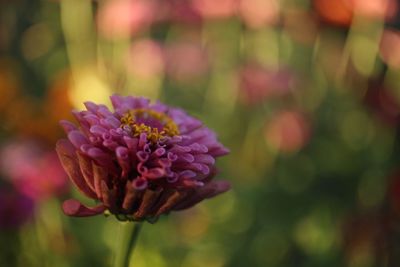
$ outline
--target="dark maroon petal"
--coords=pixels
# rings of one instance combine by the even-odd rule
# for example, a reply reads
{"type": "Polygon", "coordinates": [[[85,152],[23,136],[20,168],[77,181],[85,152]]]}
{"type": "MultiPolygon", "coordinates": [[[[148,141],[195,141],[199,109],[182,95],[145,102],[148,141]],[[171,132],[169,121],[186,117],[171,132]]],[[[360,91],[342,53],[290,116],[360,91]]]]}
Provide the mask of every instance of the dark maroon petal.
{"type": "Polygon", "coordinates": [[[166,199],[164,200],[162,204],[155,213],[155,216],[158,216],[164,213],[165,213],[169,212],[172,208],[174,206],[186,196],[186,194],[187,193],[183,192],[176,191],[166,199]]]}
{"type": "Polygon", "coordinates": [[[102,200],[102,194],[101,185],[102,181],[105,181],[107,183],[108,174],[106,170],[92,162],[93,173],[94,185],[95,191],[98,198],[98,199],[102,200]]]}
{"type": "Polygon", "coordinates": [[[79,165],[77,161],[77,157],[75,152],[75,148],[72,145],[68,140],[62,139],[57,142],[56,146],[56,150],[58,154],[59,158],[64,169],[67,173],[70,179],[80,191],[90,198],[96,199],[96,195],[86,183],[82,175],[79,165]]]}
{"type": "Polygon", "coordinates": [[[225,181],[215,181],[207,184],[203,187],[196,189],[194,193],[189,195],[189,197],[185,199],[174,207],[173,209],[176,210],[181,210],[189,208],[195,205],[201,201],[207,198],[211,198],[217,195],[225,192],[229,190],[231,186],[229,182],[225,181]]]}
{"type": "Polygon", "coordinates": [[[114,213],[117,211],[116,198],[116,193],[115,189],[109,189],[109,188],[104,180],[100,183],[103,200],[104,205],[108,208],[109,208],[112,213],[114,213]]]}
{"type": "Polygon", "coordinates": [[[133,209],[136,202],[138,202],[141,197],[143,193],[143,191],[142,190],[138,190],[133,184],[133,182],[127,182],[126,184],[125,191],[126,191],[124,199],[122,204],[122,208],[129,214],[133,212],[133,209]]]}
{"type": "Polygon", "coordinates": [[[92,164],[90,159],[83,155],[79,152],[77,152],[78,164],[79,162],[80,169],[86,183],[90,189],[94,192],[95,192],[94,181],[92,168],[92,164]]]}
{"type": "Polygon", "coordinates": [[[151,210],[153,206],[156,202],[162,191],[161,187],[160,189],[156,190],[152,190],[148,189],[146,190],[143,196],[142,201],[137,211],[134,215],[135,217],[136,218],[141,219],[147,216],[148,215],[147,212],[151,210]]]}
{"type": "Polygon", "coordinates": [[[63,202],[62,207],[64,213],[69,216],[82,217],[92,216],[97,215],[102,213],[106,210],[105,206],[101,204],[97,206],[93,207],[88,207],[82,204],[77,200],[73,199],[70,199],[63,202]]]}

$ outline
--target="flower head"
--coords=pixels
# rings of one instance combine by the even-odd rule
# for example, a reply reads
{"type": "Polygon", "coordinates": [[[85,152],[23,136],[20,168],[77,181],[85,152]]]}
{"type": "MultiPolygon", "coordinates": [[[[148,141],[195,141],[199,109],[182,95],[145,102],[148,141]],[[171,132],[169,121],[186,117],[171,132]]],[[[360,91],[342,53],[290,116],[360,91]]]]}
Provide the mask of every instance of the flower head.
{"type": "Polygon", "coordinates": [[[215,134],[198,120],[188,115],[181,109],[169,107],[159,102],[152,104],[148,99],[113,95],[111,101],[115,111],[111,112],[106,106],[85,102],[87,110],[73,113],[79,123],[79,128],[67,121],[62,121],[61,124],[68,135],[68,140],[64,139],[57,143],[57,151],[63,166],[73,183],[87,196],[101,203],[94,207],[86,207],[76,200],[68,200],[63,203],[63,210],[69,216],[89,216],[99,214],[107,210],[121,220],[153,220],[162,214],[191,207],[206,198],[212,197],[229,189],[229,183],[222,181],[211,181],[216,173],[215,158],[227,154],[228,150],[217,141],[215,134]]]}

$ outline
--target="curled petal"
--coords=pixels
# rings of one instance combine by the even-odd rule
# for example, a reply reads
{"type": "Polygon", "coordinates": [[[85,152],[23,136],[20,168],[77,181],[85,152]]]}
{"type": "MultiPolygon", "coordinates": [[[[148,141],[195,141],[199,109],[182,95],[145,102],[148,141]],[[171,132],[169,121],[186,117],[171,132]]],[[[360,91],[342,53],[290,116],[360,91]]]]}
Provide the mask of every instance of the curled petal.
{"type": "Polygon", "coordinates": [[[186,171],[183,171],[179,173],[179,177],[182,179],[190,179],[195,177],[198,175],[194,172],[189,170],[184,170],[186,171]]]}
{"type": "Polygon", "coordinates": [[[88,110],[94,113],[96,113],[97,109],[98,109],[98,105],[90,101],[86,101],[85,103],[84,101],[84,104],[87,109],[88,110]]]}
{"type": "Polygon", "coordinates": [[[90,131],[91,133],[96,135],[98,136],[102,136],[103,134],[108,133],[108,130],[101,126],[97,125],[92,125],[94,126],[90,127],[90,131]]]}
{"type": "Polygon", "coordinates": [[[178,160],[179,160],[186,162],[190,162],[188,163],[194,162],[195,159],[193,155],[189,153],[184,153],[186,154],[180,154],[178,158],[178,160]]]}
{"type": "Polygon", "coordinates": [[[211,155],[205,154],[199,154],[194,156],[194,161],[199,163],[208,164],[206,165],[211,165],[215,164],[215,159],[211,155]]]}
{"type": "Polygon", "coordinates": [[[147,180],[143,178],[138,178],[134,180],[133,179],[132,184],[133,188],[137,190],[143,190],[147,188],[148,184],[147,180]]]}
{"type": "Polygon", "coordinates": [[[83,135],[80,131],[76,130],[75,130],[68,132],[68,138],[73,145],[78,149],[83,145],[86,144],[90,143],[89,142],[85,135],[83,135]]]}
{"type": "Polygon", "coordinates": [[[166,175],[166,173],[164,169],[160,168],[151,168],[153,169],[149,169],[146,173],[145,176],[147,177],[145,178],[152,179],[157,179],[162,177],[166,175]]]}
{"type": "Polygon", "coordinates": [[[138,151],[136,154],[137,158],[142,162],[144,162],[148,160],[149,158],[149,154],[146,152],[142,151],[138,151]]]}
{"type": "Polygon", "coordinates": [[[93,207],[88,207],[82,204],[77,200],[73,199],[70,199],[63,202],[62,207],[64,213],[69,216],[82,217],[97,215],[103,213],[106,209],[106,208],[103,204],[93,207]]]}
{"type": "Polygon", "coordinates": [[[95,125],[99,123],[99,118],[93,114],[87,114],[89,115],[85,115],[84,118],[90,125],[95,125]]]}
{"type": "Polygon", "coordinates": [[[66,133],[69,133],[71,131],[77,130],[76,126],[72,123],[68,121],[64,120],[61,120],[59,123],[66,133]]]}

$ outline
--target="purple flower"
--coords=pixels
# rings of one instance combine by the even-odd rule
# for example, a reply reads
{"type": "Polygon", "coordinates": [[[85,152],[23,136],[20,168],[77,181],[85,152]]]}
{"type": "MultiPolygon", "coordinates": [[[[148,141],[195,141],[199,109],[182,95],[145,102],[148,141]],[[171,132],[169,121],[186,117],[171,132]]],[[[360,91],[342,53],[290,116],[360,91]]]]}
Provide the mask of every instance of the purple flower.
{"type": "Polygon", "coordinates": [[[15,229],[19,227],[32,218],[34,212],[34,208],[35,204],[34,200],[22,194],[13,188],[9,187],[1,186],[0,189],[0,229],[4,230],[15,229]]]}
{"type": "Polygon", "coordinates": [[[60,121],[68,136],[68,140],[59,140],[56,149],[63,166],[72,181],[82,193],[100,203],[94,207],[88,207],[73,199],[64,202],[63,209],[65,214],[73,216],[89,216],[102,213],[107,210],[121,220],[133,220],[138,221],[146,219],[150,221],[157,219],[159,215],[188,208],[207,198],[213,197],[228,190],[231,186],[225,181],[212,181],[216,173],[215,159],[228,153],[227,149],[217,141],[215,133],[206,127],[198,120],[189,116],[181,109],[169,107],[159,102],[152,104],[148,99],[113,95],[111,101],[115,111],[111,112],[105,105],[98,105],[91,102],[85,102],[87,110],[73,113],[79,123],[79,128],[67,121],[60,121]]]}

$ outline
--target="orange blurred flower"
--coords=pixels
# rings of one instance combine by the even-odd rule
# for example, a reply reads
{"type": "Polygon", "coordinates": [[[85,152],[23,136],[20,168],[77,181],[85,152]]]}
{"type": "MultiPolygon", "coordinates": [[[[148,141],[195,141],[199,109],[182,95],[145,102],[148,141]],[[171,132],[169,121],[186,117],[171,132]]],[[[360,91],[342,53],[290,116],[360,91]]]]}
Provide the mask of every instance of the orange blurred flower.
{"type": "Polygon", "coordinates": [[[146,78],[162,74],[164,71],[164,55],[163,50],[160,44],[156,42],[149,39],[142,39],[134,42],[131,46],[127,60],[127,64],[128,70],[137,75],[141,77],[146,78]]]}
{"type": "Polygon", "coordinates": [[[265,137],[269,145],[281,152],[293,152],[297,151],[303,147],[308,141],[310,137],[310,124],[306,117],[302,113],[298,111],[288,111],[283,111],[277,114],[270,120],[266,123],[265,128],[265,137]]]}
{"type": "Polygon", "coordinates": [[[278,0],[241,0],[239,6],[239,12],[240,16],[247,25],[252,28],[257,28],[262,27],[266,25],[276,23],[279,17],[279,4],[278,0]]]}
{"type": "Polygon", "coordinates": [[[322,20],[328,23],[340,26],[348,26],[350,25],[355,14],[371,19],[386,19],[384,20],[392,19],[396,13],[398,9],[398,3],[394,0],[325,0],[314,0],[313,2],[315,9],[322,20]]]}
{"type": "Polygon", "coordinates": [[[238,1],[236,0],[193,0],[192,2],[195,9],[202,15],[207,18],[223,18],[233,16],[236,14],[238,6],[238,1]]]}

